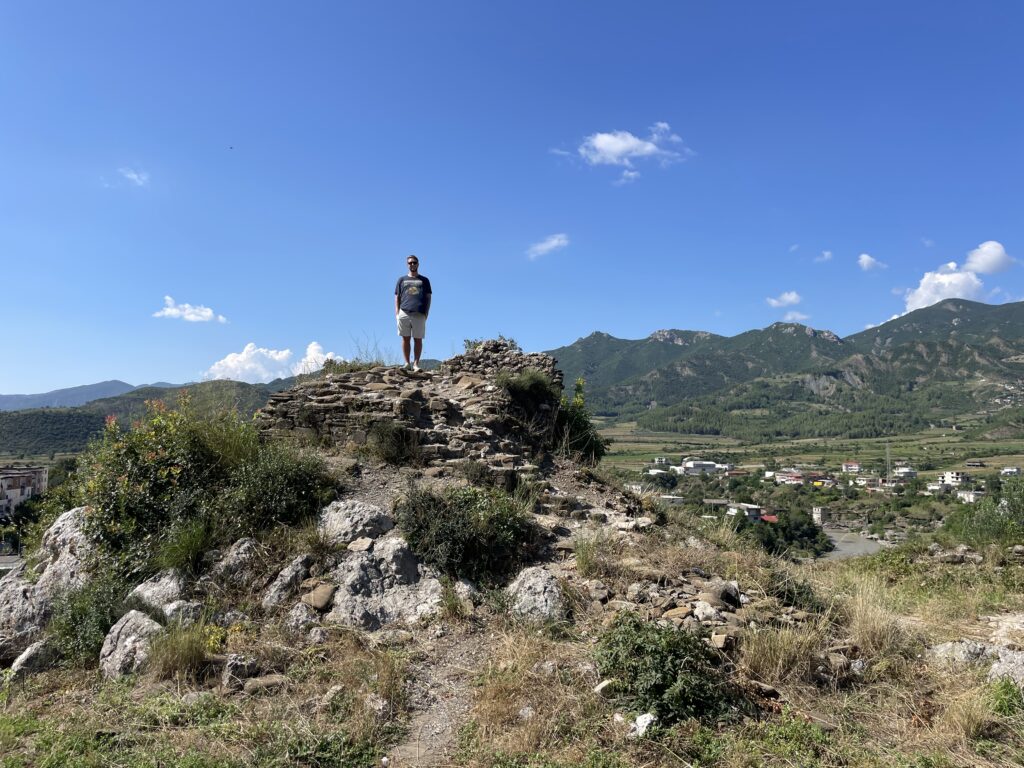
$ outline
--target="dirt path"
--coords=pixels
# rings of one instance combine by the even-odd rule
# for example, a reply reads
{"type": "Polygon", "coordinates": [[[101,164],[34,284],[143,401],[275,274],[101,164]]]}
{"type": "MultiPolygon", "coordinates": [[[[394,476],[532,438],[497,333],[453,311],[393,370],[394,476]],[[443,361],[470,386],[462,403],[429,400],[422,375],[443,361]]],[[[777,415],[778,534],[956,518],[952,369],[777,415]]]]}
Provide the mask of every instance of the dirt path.
{"type": "MultiPolygon", "coordinates": [[[[406,738],[392,749],[389,755],[389,768],[424,768],[450,765],[449,755],[455,747],[459,729],[464,723],[472,705],[471,683],[487,656],[484,637],[470,628],[446,628],[446,633],[440,637],[428,637],[417,646],[417,657],[413,665],[411,700],[412,713],[406,738]]],[[[424,631],[429,635],[437,631],[435,626],[424,631]]]]}

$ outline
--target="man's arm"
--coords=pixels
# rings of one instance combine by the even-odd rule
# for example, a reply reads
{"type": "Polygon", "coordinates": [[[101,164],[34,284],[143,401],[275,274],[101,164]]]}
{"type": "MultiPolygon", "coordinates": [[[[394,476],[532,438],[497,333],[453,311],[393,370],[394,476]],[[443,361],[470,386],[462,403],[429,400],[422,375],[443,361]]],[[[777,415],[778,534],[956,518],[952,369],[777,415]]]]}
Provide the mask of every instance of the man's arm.
{"type": "Polygon", "coordinates": [[[401,284],[402,282],[400,278],[396,284],[395,293],[395,312],[396,318],[400,311],[400,300],[401,284]]]}
{"type": "Polygon", "coordinates": [[[431,304],[432,295],[432,291],[429,280],[424,278],[425,287],[424,304],[424,310],[423,314],[425,319],[428,317],[431,304]]]}

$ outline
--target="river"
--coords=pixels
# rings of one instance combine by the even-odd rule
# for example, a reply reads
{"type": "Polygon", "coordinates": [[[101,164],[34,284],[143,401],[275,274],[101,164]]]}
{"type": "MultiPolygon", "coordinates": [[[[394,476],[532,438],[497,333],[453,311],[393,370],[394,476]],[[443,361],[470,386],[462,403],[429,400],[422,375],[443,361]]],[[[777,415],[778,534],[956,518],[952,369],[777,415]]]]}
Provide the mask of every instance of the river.
{"type": "Polygon", "coordinates": [[[878,541],[862,536],[859,532],[836,528],[826,528],[825,532],[835,545],[835,549],[823,556],[827,559],[840,559],[872,554],[880,550],[882,546],[878,541]]]}

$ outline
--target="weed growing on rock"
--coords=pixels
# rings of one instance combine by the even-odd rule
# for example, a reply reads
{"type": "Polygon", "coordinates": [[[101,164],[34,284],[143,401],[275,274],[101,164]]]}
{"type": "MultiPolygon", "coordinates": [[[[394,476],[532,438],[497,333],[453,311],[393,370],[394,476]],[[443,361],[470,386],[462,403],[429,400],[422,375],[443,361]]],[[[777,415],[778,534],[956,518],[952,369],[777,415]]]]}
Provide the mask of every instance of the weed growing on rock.
{"type": "Polygon", "coordinates": [[[98,662],[99,654],[108,631],[128,609],[125,599],[131,585],[113,569],[103,568],[95,571],[88,582],[79,588],[70,590],[58,596],[54,603],[53,612],[48,631],[66,663],[82,666],[95,666],[98,662]]]}
{"type": "Polygon", "coordinates": [[[203,516],[195,519],[181,521],[170,528],[166,534],[161,536],[154,559],[154,566],[159,569],[177,569],[187,574],[194,575],[200,570],[203,554],[214,547],[215,535],[211,521],[203,516]]]}
{"type": "Polygon", "coordinates": [[[601,435],[592,420],[585,403],[584,379],[580,378],[575,382],[573,395],[571,399],[566,396],[562,397],[556,425],[556,446],[561,453],[585,463],[597,464],[606,453],[609,441],[601,435]]]}
{"type": "Polygon", "coordinates": [[[453,578],[465,577],[485,585],[499,583],[512,573],[528,556],[537,535],[523,505],[514,497],[500,491],[465,487],[449,489],[443,493],[413,487],[395,506],[396,518],[414,551],[427,563],[453,578]]]}
{"type": "Polygon", "coordinates": [[[419,445],[415,433],[404,426],[392,420],[382,420],[373,423],[368,431],[365,447],[366,453],[372,457],[389,464],[396,465],[418,465],[421,460],[419,445]]]}
{"type": "Polygon", "coordinates": [[[149,669],[160,679],[173,679],[193,681],[198,680],[207,669],[209,660],[207,655],[208,639],[204,623],[197,623],[190,626],[171,626],[153,639],[148,662],[149,669]]]}
{"type": "Polygon", "coordinates": [[[664,627],[647,622],[632,612],[625,612],[619,616],[598,643],[596,658],[601,675],[616,679],[617,688],[636,710],[654,712],[662,724],[693,718],[705,721],[719,719],[731,712],[741,702],[738,694],[717,665],[715,655],[698,636],[669,627],[664,627]]]}

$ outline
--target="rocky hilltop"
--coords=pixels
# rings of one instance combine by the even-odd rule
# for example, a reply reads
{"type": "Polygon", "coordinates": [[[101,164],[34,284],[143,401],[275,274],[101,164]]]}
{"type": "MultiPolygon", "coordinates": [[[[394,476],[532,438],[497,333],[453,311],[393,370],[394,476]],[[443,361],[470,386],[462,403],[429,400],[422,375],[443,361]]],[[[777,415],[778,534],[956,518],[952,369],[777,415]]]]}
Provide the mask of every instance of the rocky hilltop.
{"type": "Polygon", "coordinates": [[[415,373],[385,366],[313,380],[271,396],[268,405],[256,414],[257,424],[270,436],[308,438],[323,445],[358,450],[376,430],[383,426],[400,428],[416,447],[420,458],[430,466],[446,466],[471,458],[502,467],[527,465],[534,454],[543,450],[554,432],[555,402],[530,417],[530,429],[524,429],[521,422],[507,418],[517,408],[506,390],[495,382],[498,375],[511,376],[531,369],[546,375],[560,390],[563,378],[552,357],[540,353],[524,354],[499,341],[485,341],[473,350],[444,362],[436,372],[415,373]]]}
{"type": "MultiPolygon", "coordinates": [[[[904,765],[903,757],[941,748],[970,761],[964,722],[950,736],[942,685],[982,697],[999,684],[1010,712],[1024,683],[1024,653],[1016,643],[1019,616],[973,626],[931,625],[891,614],[881,583],[856,570],[818,569],[769,556],[732,532],[624,492],[612,479],[559,453],[557,436],[560,378],[554,359],[489,341],[427,374],[381,367],[307,380],[276,396],[255,418],[264,446],[310,445],[340,480],[340,492],[309,521],[281,524],[202,550],[189,567],[129,571],[129,581],[102,586],[93,508],[65,510],[49,527],[29,565],[0,578],[0,662],[15,721],[0,720],[0,747],[20,765],[51,764],[340,766],[419,766],[904,765]],[[66,642],[69,631],[55,626],[71,602],[114,590],[102,643],[83,664],[66,642]],[[468,552],[462,530],[440,518],[469,510],[466,525],[487,533],[487,549],[468,552]],[[533,400],[523,398],[515,381],[554,384],[533,400]],[[486,559],[494,568],[478,580],[464,575],[486,559]]],[[[917,584],[934,568],[952,569],[934,583],[957,583],[957,595],[1018,579],[1022,564],[994,550],[910,552],[897,570],[917,584]]],[[[1024,748],[1019,738],[1003,730],[994,755],[1024,748]]],[[[1002,728],[1016,715],[982,716],[972,709],[971,720],[1002,728]]]]}

